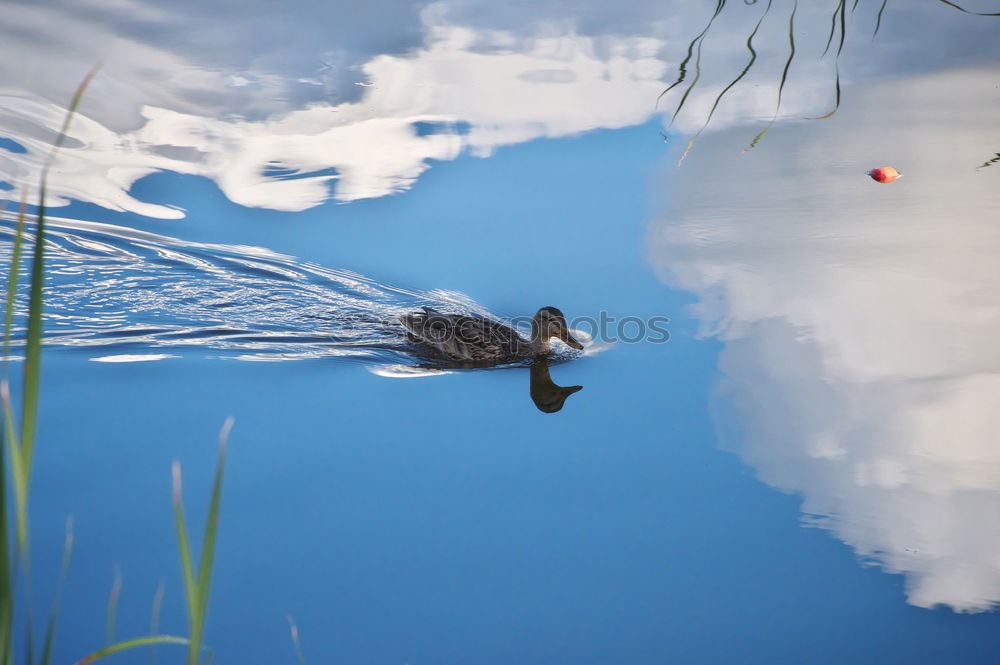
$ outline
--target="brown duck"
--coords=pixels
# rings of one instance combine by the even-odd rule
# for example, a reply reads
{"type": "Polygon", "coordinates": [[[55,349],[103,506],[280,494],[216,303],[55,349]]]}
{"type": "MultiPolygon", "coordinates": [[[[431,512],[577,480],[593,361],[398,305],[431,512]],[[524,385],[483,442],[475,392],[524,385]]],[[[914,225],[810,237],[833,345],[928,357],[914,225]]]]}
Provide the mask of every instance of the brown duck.
{"type": "Polygon", "coordinates": [[[527,340],[513,328],[487,318],[475,315],[460,315],[443,313],[425,306],[422,311],[409,313],[400,317],[400,321],[409,333],[411,340],[431,347],[439,354],[453,361],[466,362],[510,362],[546,356],[551,353],[551,338],[556,337],[575,349],[583,349],[583,345],[571,334],[563,313],[554,307],[543,307],[533,316],[531,337],[527,340]]]}

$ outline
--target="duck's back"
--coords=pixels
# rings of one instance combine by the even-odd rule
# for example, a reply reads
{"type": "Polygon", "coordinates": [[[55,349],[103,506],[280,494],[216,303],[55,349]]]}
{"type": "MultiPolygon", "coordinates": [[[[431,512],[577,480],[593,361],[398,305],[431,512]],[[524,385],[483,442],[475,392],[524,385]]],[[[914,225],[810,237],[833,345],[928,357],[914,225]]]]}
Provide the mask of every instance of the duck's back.
{"type": "Polygon", "coordinates": [[[530,345],[512,328],[480,316],[447,314],[425,307],[423,312],[415,312],[403,316],[399,319],[415,340],[431,346],[439,353],[452,360],[461,361],[513,360],[531,355],[530,345]]]}

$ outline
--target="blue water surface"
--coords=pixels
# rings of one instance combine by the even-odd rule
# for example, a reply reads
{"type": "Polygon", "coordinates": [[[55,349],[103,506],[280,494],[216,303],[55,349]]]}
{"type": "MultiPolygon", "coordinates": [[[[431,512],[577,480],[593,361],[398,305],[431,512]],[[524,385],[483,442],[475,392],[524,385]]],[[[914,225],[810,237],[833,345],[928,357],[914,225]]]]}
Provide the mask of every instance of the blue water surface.
{"type": "MultiPolygon", "coordinates": [[[[843,451],[800,423],[841,421],[850,434],[864,429],[849,417],[896,390],[892,372],[851,375],[832,352],[813,365],[804,350],[834,337],[802,312],[881,341],[876,322],[920,310],[902,286],[866,311],[864,296],[900,274],[917,274],[929,302],[950,304],[991,290],[987,273],[962,281],[940,266],[975,264],[979,246],[904,263],[893,250],[943,246],[940,226],[913,216],[905,234],[893,231],[900,210],[944,207],[955,238],[1000,205],[964,127],[986,135],[995,121],[943,122],[938,91],[975,87],[978,110],[997,60],[983,20],[944,8],[888,6],[883,69],[867,54],[878,3],[863,3],[850,28],[865,39],[834,65],[820,55],[830,20],[826,9],[799,17],[817,52],[798,61],[781,120],[750,157],[739,152],[769,120],[749,78],[734,112],[723,111],[679,171],[676,163],[701,123],[654,114],[654,104],[714,6],[678,0],[664,9],[634,2],[613,18],[604,5],[581,3],[567,24],[561,2],[525,9],[451,3],[409,4],[380,35],[377,7],[337,28],[352,38],[336,49],[313,33],[329,16],[318,6],[228,33],[222,58],[201,35],[198,12],[114,23],[96,6],[59,16],[96,17],[123,40],[67,154],[51,174],[61,207],[51,207],[44,381],[31,498],[32,582],[36,624],[56,596],[67,516],[73,519],[73,558],[62,595],[54,662],[72,663],[113,641],[154,633],[188,634],[172,501],[172,464],[179,461],[188,526],[199,545],[224,421],[233,416],[205,641],[218,665],[297,662],[293,620],[306,662],[415,665],[745,663],[995,663],[1000,631],[991,544],[994,459],[959,436],[900,454],[920,472],[897,471],[893,435],[915,440],[921,431],[888,406],[873,418],[878,437],[836,440],[876,459],[837,466],[843,451]],[[497,316],[529,316],[542,306],[558,306],[568,317],[669,319],[667,341],[595,339],[581,356],[562,354],[549,370],[556,385],[583,387],[556,413],[542,413],[532,401],[527,366],[432,372],[396,321],[399,314],[427,304],[497,316]],[[435,69],[378,69],[440,56],[448,77],[469,62],[512,54],[526,58],[510,85],[539,84],[537,96],[510,96],[511,117],[480,101],[504,85],[499,68],[472,80],[469,108],[449,114],[384,98],[435,69]],[[355,113],[357,102],[388,127],[369,146],[381,180],[350,172],[364,157],[320,168],[328,115],[285,133],[281,122],[299,112],[355,113]],[[926,121],[944,128],[920,150],[960,161],[936,171],[914,158],[897,189],[872,190],[863,170],[902,154],[926,121]],[[227,148],[242,118],[273,118],[266,137],[242,126],[248,145],[289,152],[252,173],[227,148]],[[596,86],[635,64],[630,84],[566,99],[547,116],[550,90],[588,80],[591,59],[610,64],[596,86]],[[184,53],[201,67],[149,59],[137,74],[122,44],[159,45],[173,32],[186,35],[184,53]],[[846,109],[826,124],[802,122],[818,89],[830,93],[842,72],[846,109]],[[955,60],[918,48],[909,32],[939,22],[955,60]],[[323,182],[325,198],[297,188],[258,205],[240,205],[277,181],[323,182]],[[940,501],[879,513],[881,490],[904,497],[912,486],[940,501]],[[863,527],[911,526],[925,541],[890,538],[893,548],[866,541],[863,527]],[[980,497],[969,523],[948,522],[950,499],[980,497]],[[883,96],[916,101],[887,129],[883,96]],[[172,146],[157,132],[130,134],[146,122],[182,137],[172,146]],[[297,22],[312,25],[293,49],[284,43],[297,22]],[[858,280],[852,299],[823,289],[858,280]],[[150,618],[160,584],[165,592],[156,631],[150,618]],[[425,170],[414,172],[403,157],[418,149],[425,170]],[[833,150],[852,141],[865,144],[847,159],[833,150]],[[127,88],[120,115],[104,101],[127,88]],[[203,75],[173,84],[163,71],[203,75]],[[121,579],[111,631],[107,605],[121,579]],[[939,285],[972,285],[955,297],[939,285]],[[809,402],[815,383],[830,400],[809,402]]],[[[4,183],[37,174],[53,122],[32,126],[24,118],[61,118],[53,80],[24,84],[33,94],[10,98],[12,121],[3,117],[4,183]]],[[[967,395],[943,343],[937,356],[917,345],[902,390],[917,384],[914,413],[967,395]]],[[[760,12],[764,3],[735,3],[705,45],[706,94],[690,101],[702,113],[727,81],[710,58],[743,67],[746,33],[731,12],[760,12]]],[[[790,7],[778,2],[758,41],[762,61],[782,68],[790,7]]],[[[990,329],[992,308],[970,298],[975,316],[951,321],[954,334],[990,329]]],[[[995,369],[989,357],[959,354],[959,367],[988,382],[995,369]]],[[[469,82],[457,75],[415,86],[446,92],[469,82]]],[[[162,663],[183,662],[183,647],[161,646],[151,653],[162,663]]],[[[120,664],[150,662],[151,649],[115,654],[120,664]]],[[[71,58],[38,61],[70,81],[71,58]]],[[[7,216],[0,248],[8,260],[13,217],[7,216]]],[[[33,14],[26,5],[14,16],[27,27],[33,14]]]]}
{"type": "Polygon", "coordinates": [[[987,659],[995,643],[996,616],[969,617],[902,604],[900,579],[861,565],[847,548],[821,531],[799,527],[798,499],[760,485],[736,457],[716,449],[712,422],[704,408],[712,389],[717,343],[698,339],[684,309],[689,297],[664,288],[641,263],[644,209],[650,198],[645,181],[662,148],[642,128],[507,149],[490,160],[466,159],[442,166],[408,194],[349,208],[330,205],[281,226],[280,214],[235,209],[199,180],[161,176],[142,186],[190,193],[191,221],[171,222],[171,232],[205,241],[252,242],[332,265],[357,264],[367,275],[412,276],[418,286],[462,284],[469,292],[516,312],[554,301],[570,313],[615,306],[617,311],[670,315],[672,336],[668,344],[619,344],[609,351],[552,369],[557,383],[585,385],[558,414],[541,414],[528,400],[526,370],[471,372],[407,380],[390,380],[336,359],[281,363],[208,360],[197,350],[154,363],[91,363],[83,352],[56,350],[47,355],[34,516],[39,571],[57,567],[62,514],[75,516],[75,559],[67,587],[60,652],[67,658],[100,645],[105,625],[104,604],[118,566],[124,579],[116,634],[143,634],[158,581],[167,580],[162,625],[170,633],[183,633],[183,607],[170,500],[170,463],[180,459],[191,526],[199,530],[211,480],[217,431],[226,415],[234,416],[208,638],[220,662],[289,662],[293,656],[285,615],[293,614],[310,662],[580,662],[865,662],[987,659]],[[399,244],[363,243],[390,226],[399,244]],[[532,181],[533,195],[518,192],[524,179],[532,181]],[[326,221],[343,216],[335,235],[326,221]],[[479,183],[473,198],[462,180],[479,183]],[[488,228],[492,241],[475,242],[488,228]]]}

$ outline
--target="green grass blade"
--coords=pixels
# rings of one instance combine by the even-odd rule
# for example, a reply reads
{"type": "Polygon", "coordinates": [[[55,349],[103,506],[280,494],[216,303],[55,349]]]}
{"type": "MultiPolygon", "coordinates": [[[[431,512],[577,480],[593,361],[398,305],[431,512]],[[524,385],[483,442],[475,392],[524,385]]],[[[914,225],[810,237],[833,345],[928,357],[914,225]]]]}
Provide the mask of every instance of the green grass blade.
{"type": "Polygon", "coordinates": [[[794,20],[797,9],[797,0],[795,0],[789,22],[789,35],[790,53],[785,65],[779,85],[777,103],[775,113],[769,124],[754,138],[749,146],[743,151],[745,152],[755,147],[760,140],[774,124],[780,111],[783,89],[785,85],[790,67],[795,55],[794,28],[794,20]]]}
{"type": "Polygon", "coordinates": [[[59,133],[56,138],[51,149],[45,165],[43,168],[43,183],[47,173],[53,162],[55,155],[62,146],[68,136],[68,132],[71,122],[90,83],[103,65],[99,62],[90,69],[76,89],[72,98],[59,133]]]}
{"type": "Polygon", "coordinates": [[[190,641],[186,638],[174,636],[158,635],[154,635],[125,641],[109,646],[97,651],[78,661],[75,665],[87,665],[111,654],[126,650],[144,646],[164,644],[170,644],[187,645],[190,641]]]}
{"type": "Polygon", "coordinates": [[[50,665],[51,657],[59,610],[64,586],[70,564],[74,539],[73,532],[73,520],[71,516],[67,521],[62,563],[56,595],[50,615],[44,640],[40,665],[50,665]]]}
{"type": "MultiPolygon", "coordinates": [[[[12,406],[6,375],[1,383],[3,407],[3,440],[0,445],[10,458],[10,469],[13,480],[17,519],[15,552],[11,552],[7,532],[6,475],[4,480],[3,521],[4,590],[2,594],[0,616],[4,627],[0,631],[3,663],[7,665],[13,662],[13,591],[19,560],[24,568],[25,626],[25,663],[34,664],[34,652],[30,582],[30,563],[27,512],[27,501],[37,417],[41,362],[42,313],[44,279],[45,207],[47,176],[56,154],[66,139],[70,124],[87,86],[97,71],[96,67],[88,73],[74,94],[60,130],[41,172],[39,198],[29,292],[29,307],[26,340],[20,436],[15,432],[12,406]]],[[[24,206],[22,202],[15,239],[15,250],[9,278],[4,320],[4,342],[3,349],[5,372],[9,346],[20,261],[20,243],[23,236],[24,206]]],[[[54,632],[54,622],[50,621],[50,627],[54,632]]]]}
{"type": "Polygon", "coordinates": [[[225,422],[220,433],[219,446],[219,453],[208,514],[202,544],[202,548],[199,561],[197,585],[198,589],[198,602],[200,624],[197,628],[197,632],[192,634],[192,644],[190,648],[197,654],[195,647],[200,647],[200,642],[203,635],[204,625],[207,609],[219,516],[225,463],[226,447],[228,436],[233,424],[233,418],[229,417],[225,422]]]}
{"type": "MultiPolygon", "coordinates": [[[[0,583],[2,587],[0,591],[0,665],[11,665],[13,658],[13,644],[12,625],[14,610],[14,580],[11,568],[11,552],[9,535],[7,488],[7,472],[6,449],[8,444],[7,423],[11,421],[6,411],[3,416],[4,427],[0,429],[0,583]]],[[[2,388],[6,391],[6,379],[2,379],[2,388]]]]}
{"type": "Polygon", "coordinates": [[[22,443],[28,463],[26,473],[30,474],[30,463],[36,426],[38,399],[41,369],[41,348],[44,271],[45,221],[44,199],[46,190],[44,181],[41,186],[39,207],[36,224],[29,296],[29,308],[23,386],[22,423],[21,429],[22,443]]]}
{"type": "Polygon", "coordinates": [[[14,553],[15,561],[21,561],[27,568],[26,553],[28,549],[27,504],[27,475],[25,471],[23,448],[19,440],[14,424],[13,410],[8,382],[4,378],[0,383],[0,401],[2,405],[4,425],[4,436],[6,444],[6,453],[10,459],[11,475],[14,485],[15,511],[15,548],[14,553]]]}
{"type": "Polygon", "coordinates": [[[61,127],[41,174],[35,240],[31,273],[27,337],[25,357],[22,412],[21,443],[25,464],[26,483],[29,482],[36,426],[41,364],[42,311],[43,305],[45,227],[47,177],[56,154],[66,140],[71,122],[89,84],[99,69],[99,65],[90,70],[78,87],[72,99],[61,127]]]}

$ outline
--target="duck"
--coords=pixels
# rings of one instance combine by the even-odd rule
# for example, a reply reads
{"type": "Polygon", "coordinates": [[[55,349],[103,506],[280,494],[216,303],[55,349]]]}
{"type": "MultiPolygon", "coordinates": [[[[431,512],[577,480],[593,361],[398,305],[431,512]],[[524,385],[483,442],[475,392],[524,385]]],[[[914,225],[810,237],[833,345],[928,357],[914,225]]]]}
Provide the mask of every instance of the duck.
{"type": "Polygon", "coordinates": [[[543,357],[551,354],[551,338],[556,337],[574,349],[583,350],[583,345],[570,332],[564,314],[556,307],[541,307],[532,318],[532,331],[530,339],[526,339],[513,328],[478,315],[463,315],[443,313],[430,307],[423,307],[421,312],[411,312],[400,317],[399,321],[406,329],[411,341],[430,347],[438,354],[451,361],[470,363],[491,363],[496,364],[543,357]]]}

